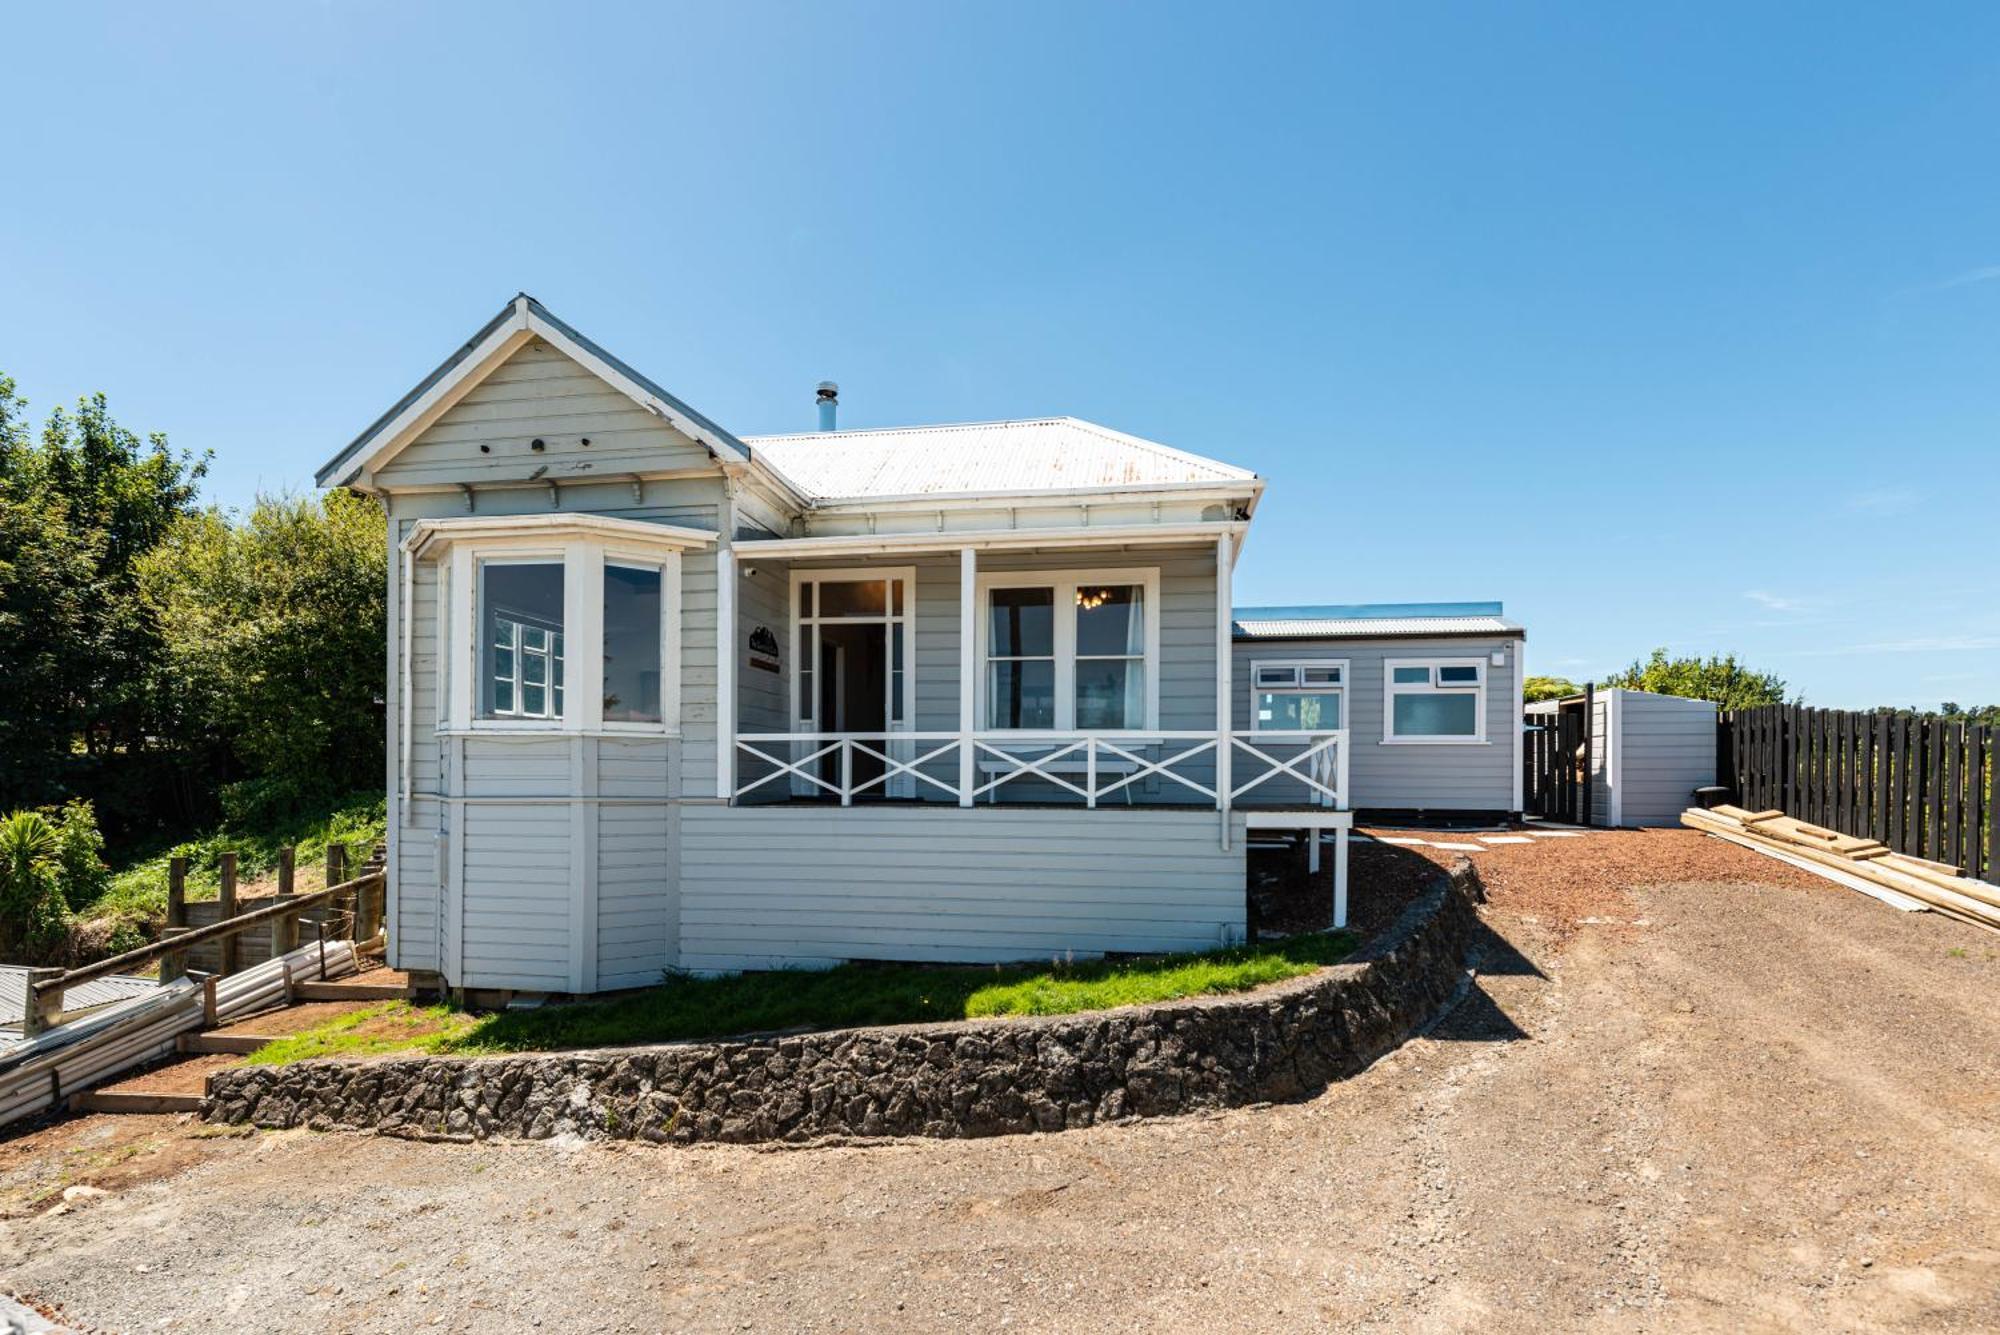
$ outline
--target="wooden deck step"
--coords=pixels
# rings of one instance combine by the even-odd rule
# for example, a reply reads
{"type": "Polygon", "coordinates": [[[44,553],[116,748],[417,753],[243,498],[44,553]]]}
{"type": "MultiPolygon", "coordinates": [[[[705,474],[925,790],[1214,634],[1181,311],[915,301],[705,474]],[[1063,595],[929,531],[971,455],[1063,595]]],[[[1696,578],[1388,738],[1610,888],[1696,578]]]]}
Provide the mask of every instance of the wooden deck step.
{"type": "Polygon", "coordinates": [[[191,1112],[200,1111],[202,1095],[178,1093],[106,1091],[85,1091],[70,1098],[72,1111],[100,1113],[154,1114],[191,1112]]]}
{"type": "Polygon", "coordinates": [[[177,1050],[184,1054],[217,1054],[248,1055],[275,1040],[273,1035],[208,1032],[181,1034],[176,1041],[177,1050]]]}
{"type": "Polygon", "coordinates": [[[374,983],[363,981],[333,981],[329,982],[302,982],[294,985],[295,999],[303,1001],[347,1001],[409,999],[415,995],[414,989],[406,983],[374,983]]]}

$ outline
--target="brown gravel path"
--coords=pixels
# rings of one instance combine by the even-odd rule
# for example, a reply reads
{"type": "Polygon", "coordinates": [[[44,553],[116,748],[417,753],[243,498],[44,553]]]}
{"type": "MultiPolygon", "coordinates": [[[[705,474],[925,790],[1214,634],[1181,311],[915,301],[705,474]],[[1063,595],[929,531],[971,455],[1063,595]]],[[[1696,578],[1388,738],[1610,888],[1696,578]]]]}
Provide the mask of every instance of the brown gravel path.
{"type": "Polygon", "coordinates": [[[1994,1330],[2000,1316],[2000,941],[1930,915],[1906,915],[1687,834],[1598,836],[1603,876],[1582,877],[1569,844],[1479,855],[1494,890],[1486,973],[1441,1028],[1317,1099],[1294,1105],[1047,1136],[780,1151],[535,1145],[457,1147],[302,1133],[194,1141],[159,1119],[87,1119],[0,1147],[0,1275],[110,1329],[288,1330],[923,1330],[1006,1325],[1019,1329],[1994,1330]],[[115,1153],[75,1128],[145,1122],[106,1195],[48,1210],[51,1165],[115,1153]]]}

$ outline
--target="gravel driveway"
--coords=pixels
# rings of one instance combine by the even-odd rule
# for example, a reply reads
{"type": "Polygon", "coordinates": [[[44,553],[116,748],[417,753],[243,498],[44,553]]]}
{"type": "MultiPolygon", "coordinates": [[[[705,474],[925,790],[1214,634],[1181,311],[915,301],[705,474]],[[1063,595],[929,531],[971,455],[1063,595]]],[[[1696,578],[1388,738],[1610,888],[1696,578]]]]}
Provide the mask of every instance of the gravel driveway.
{"type": "Polygon", "coordinates": [[[1053,1135],[774,1151],[554,1145],[446,1146],[312,1133],[205,1137],[167,1119],[85,1118],[0,1147],[0,1272],[11,1286],[110,1330],[885,1330],[1004,1325],[1025,1329],[1578,1329],[2000,1329],[2000,939],[1929,915],[1907,915],[1684,833],[1591,836],[1607,872],[1584,890],[1546,845],[1491,853],[1492,939],[1479,984],[1434,1033],[1308,1103],[1053,1135]],[[50,1213],[48,1191],[72,1180],[106,1188],[50,1213]]]}

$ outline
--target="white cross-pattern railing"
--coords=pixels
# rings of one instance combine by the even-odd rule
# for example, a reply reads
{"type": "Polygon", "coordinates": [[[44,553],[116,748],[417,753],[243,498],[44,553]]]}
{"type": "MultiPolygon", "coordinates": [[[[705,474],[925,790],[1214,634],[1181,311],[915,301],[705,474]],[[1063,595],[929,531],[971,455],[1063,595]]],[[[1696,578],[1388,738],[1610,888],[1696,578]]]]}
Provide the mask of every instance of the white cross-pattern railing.
{"type": "Polygon", "coordinates": [[[836,799],[845,807],[861,796],[893,795],[965,805],[998,801],[1009,783],[1045,784],[1074,795],[1092,809],[1108,798],[1131,803],[1138,784],[1151,778],[1186,788],[1218,810],[1228,811],[1250,793],[1255,803],[1346,809],[1348,750],[1345,730],[1163,731],[1134,733],[923,732],[741,733],[735,739],[739,760],[734,802],[801,796],[836,799]],[[1281,781],[1304,793],[1303,800],[1282,794],[1272,781],[1281,781]],[[856,760],[874,772],[858,776],[856,760]]]}

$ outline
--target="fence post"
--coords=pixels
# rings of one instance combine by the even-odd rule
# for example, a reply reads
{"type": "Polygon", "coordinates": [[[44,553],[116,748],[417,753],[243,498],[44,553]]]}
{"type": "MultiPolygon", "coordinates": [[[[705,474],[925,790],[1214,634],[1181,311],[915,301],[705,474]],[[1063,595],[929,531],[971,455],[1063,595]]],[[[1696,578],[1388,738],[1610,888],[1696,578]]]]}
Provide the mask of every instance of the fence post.
{"type": "MultiPolygon", "coordinates": [[[[237,853],[224,852],[219,855],[219,870],[218,921],[230,919],[237,915],[237,853]]],[[[219,940],[220,972],[225,976],[237,971],[240,961],[240,940],[238,934],[228,934],[219,940]]]]}
{"type": "MultiPolygon", "coordinates": [[[[158,981],[164,985],[186,975],[186,950],[174,950],[162,956],[158,973],[158,981]]],[[[169,926],[162,930],[162,940],[166,941],[184,935],[192,929],[182,926],[169,926]]]]}
{"type": "Polygon", "coordinates": [[[59,988],[39,991],[36,985],[47,980],[61,978],[65,970],[59,967],[38,967],[25,970],[22,1036],[32,1038],[46,1031],[61,1012],[64,992],[59,988]]]}
{"type": "Polygon", "coordinates": [[[1990,727],[1987,731],[1987,775],[1985,779],[1986,823],[1986,864],[1985,878],[1989,883],[2000,884],[2000,790],[2000,762],[2000,737],[1990,727]]]}
{"type": "Polygon", "coordinates": [[[183,927],[187,925],[186,920],[185,896],[188,859],[183,856],[170,857],[166,926],[183,927]]]}
{"type": "Polygon", "coordinates": [[[295,877],[295,847],[285,845],[278,850],[277,881],[277,893],[282,896],[288,896],[294,893],[295,877]]]}
{"type": "MultiPolygon", "coordinates": [[[[330,841],[326,848],[326,886],[331,888],[346,881],[348,853],[344,845],[330,841]]],[[[323,929],[334,913],[340,911],[342,904],[337,900],[329,900],[321,912],[321,923],[323,929]]],[[[324,949],[324,930],[321,934],[322,956],[324,949]]]]}
{"type": "MultiPolygon", "coordinates": [[[[1581,722],[1583,762],[1572,817],[1580,826],[1589,827],[1595,824],[1593,772],[1598,761],[1595,743],[1595,682],[1586,682],[1584,689],[1584,709],[1581,722]]],[[[1565,755],[1564,763],[1567,767],[1571,760],[1565,755]]],[[[1610,705],[1607,701],[1607,730],[1610,705]]]]}

